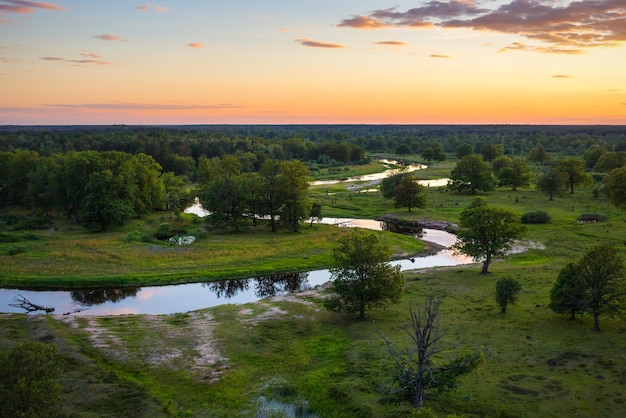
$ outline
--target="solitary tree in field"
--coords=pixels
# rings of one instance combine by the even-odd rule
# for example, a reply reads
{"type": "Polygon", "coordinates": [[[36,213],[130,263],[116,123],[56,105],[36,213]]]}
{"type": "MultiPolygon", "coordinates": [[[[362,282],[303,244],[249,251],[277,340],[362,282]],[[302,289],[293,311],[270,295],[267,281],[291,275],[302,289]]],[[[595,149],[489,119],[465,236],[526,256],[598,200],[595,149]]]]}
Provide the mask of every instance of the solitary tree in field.
{"type": "Polygon", "coordinates": [[[394,382],[395,386],[390,392],[395,393],[411,401],[414,408],[422,407],[426,392],[433,389],[442,390],[453,389],[461,376],[465,375],[476,369],[482,361],[482,354],[478,351],[469,351],[459,354],[453,352],[461,343],[444,345],[443,340],[446,331],[440,328],[439,319],[440,298],[432,292],[424,304],[416,304],[409,306],[410,322],[402,327],[410,339],[410,345],[403,349],[397,349],[386,337],[382,337],[389,350],[395,366],[394,382]]]}
{"type": "Polygon", "coordinates": [[[398,301],[403,291],[404,285],[404,279],[399,266],[392,267],[389,261],[392,255],[390,247],[380,242],[379,237],[376,233],[355,228],[349,233],[341,237],[333,251],[334,267],[330,268],[332,287],[335,295],[325,301],[325,307],[329,310],[337,312],[358,313],[360,319],[365,319],[365,310],[371,307],[382,306],[398,301]]]}
{"type": "Polygon", "coordinates": [[[586,304],[586,291],[585,284],[579,274],[577,263],[568,263],[559,273],[557,280],[550,292],[550,302],[549,306],[553,312],[561,314],[570,314],[573,320],[576,314],[584,312],[586,304]]]}
{"type": "Polygon", "coordinates": [[[566,185],[566,180],[563,173],[560,171],[555,169],[551,169],[540,176],[537,180],[536,186],[538,190],[549,195],[549,200],[553,200],[554,194],[559,192],[565,189],[566,185]]]}
{"type": "Polygon", "coordinates": [[[581,158],[571,157],[563,160],[557,169],[564,175],[566,182],[570,188],[570,194],[574,194],[574,186],[587,186],[593,183],[593,179],[589,174],[585,173],[585,162],[581,158]]]}
{"type": "Polygon", "coordinates": [[[395,208],[403,207],[407,207],[410,213],[412,207],[421,208],[425,207],[425,199],[421,192],[423,187],[414,179],[409,175],[405,175],[396,186],[394,196],[395,208]]]}
{"type": "Polygon", "coordinates": [[[626,300],[626,279],[623,275],[625,271],[623,261],[614,248],[607,244],[602,244],[591,249],[578,261],[577,266],[578,272],[586,288],[585,309],[594,316],[594,330],[600,330],[599,323],[599,317],[603,314],[614,314],[623,309],[623,305],[626,300]]]}
{"type": "Polygon", "coordinates": [[[460,218],[460,229],[457,234],[458,240],[451,248],[455,251],[483,261],[482,274],[487,274],[489,266],[494,258],[502,257],[510,251],[516,241],[522,237],[527,229],[520,223],[518,215],[505,209],[490,207],[485,203],[472,205],[462,212],[460,218]]]}
{"type": "Polygon", "coordinates": [[[501,313],[506,313],[507,305],[516,303],[521,288],[521,284],[515,279],[511,277],[501,277],[496,283],[496,302],[501,309],[501,313]]]}

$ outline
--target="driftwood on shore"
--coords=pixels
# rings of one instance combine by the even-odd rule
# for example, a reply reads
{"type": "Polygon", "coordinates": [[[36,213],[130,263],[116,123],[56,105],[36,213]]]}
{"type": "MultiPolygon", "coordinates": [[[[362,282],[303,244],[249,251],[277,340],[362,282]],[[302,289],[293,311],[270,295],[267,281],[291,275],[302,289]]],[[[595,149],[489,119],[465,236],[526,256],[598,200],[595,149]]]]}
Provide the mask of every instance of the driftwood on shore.
{"type": "Polygon", "coordinates": [[[44,311],[47,313],[53,312],[55,308],[46,307],[32,303],[27,299],[21,295],[14,298],[15,303],[9,305],[9,306],[16,307],[24,309],[26,314],[33,312],[40,311],[44,311]]]}

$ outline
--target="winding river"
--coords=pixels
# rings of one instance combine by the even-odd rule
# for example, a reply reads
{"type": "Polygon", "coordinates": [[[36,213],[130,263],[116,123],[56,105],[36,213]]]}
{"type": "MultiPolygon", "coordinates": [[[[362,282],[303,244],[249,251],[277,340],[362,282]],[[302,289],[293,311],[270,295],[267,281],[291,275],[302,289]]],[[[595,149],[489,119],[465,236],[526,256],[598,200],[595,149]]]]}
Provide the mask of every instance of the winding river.
{"type": "MultiPolygon", "coordinates": [[[[171,314],[196,310],[226,304],[243,304],[282,294],[307,290],[322,285],[330,280],[330,272],[325,269],[301,273],[256,277],[246,279],[162,286],[76,290],[50,290],[0,289],[0,312],[25,313],[23,308],[14,306],[19,298],[23,297],[34,304],[54,309],[54,314],[91,315],[156,314],[171,314]]],[[[433,255],[411,259],[393,260],[392,265],[400,265],[402,271],[465,264],[473,262],[467,257],[454,255],[450,250],[445,249],[433,255]]],[[[381,222],[372,220],[354,219],[325,218],[322,222],[345,227],[358,227],[377,230],[381,230],[381,222]]],[[[446,247],[452,245],[456,238],[453,234],[433,229],[424,229],[419,238],[446,247]]],[[[376,178],[355,178],[348,181],[378,181],[386,176],[379,172],[376,178]]],[[[195,206],[187,211],[201,214],[202,207],[195,206]]],[[[393,174],[393,170],[387,170],[386,175],[393,174]]]]}

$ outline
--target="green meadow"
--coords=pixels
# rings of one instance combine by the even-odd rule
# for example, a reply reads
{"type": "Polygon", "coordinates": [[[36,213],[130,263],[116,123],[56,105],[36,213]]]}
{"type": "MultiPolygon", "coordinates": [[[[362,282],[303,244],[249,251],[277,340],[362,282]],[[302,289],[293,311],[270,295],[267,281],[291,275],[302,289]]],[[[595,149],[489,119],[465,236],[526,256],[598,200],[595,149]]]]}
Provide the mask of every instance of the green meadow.
{"type": "MultiPolygon", "coordinates": [[[[553,218],[550,224],[529,226],[524,240],[527,250],[493,263],[487,276],[481,275],[479,264],[405,272],[406,290],[400,304],[366,311],[366,322],[324,310],[325,288],[244,305],[230,305],[174,315],[133,315],[106,317],[1,314],[0,350],[27,339],[56,343],[67,363],[63,379],[63,409],[67,416],[88,417],[162,416],[191,417],[449,417],[622,417],[626,408],[626,325],[623,318],[600,317],[601,332],[591,332],[593,321],[588,315],[571,320],[548,309],[550,290],[561,268],[598,243],[610,243],[626,259],[626,214],[609,205],[603,195],[595,200],[587,189],[556,196],[553,201],[529,187],[513,192],[502,188],[482,195],[490,205],[507,208],[519,214],[543,209],[553,218]],[[432,291],[444,296],[439,318],[446,331],[444,343],[482,351],[484,361],[475,372],[463,378],[456,391],[427,394],[422,412],[413,411],[409,403],[395,401],[381,392],[391,375],[391,359],[380,335],[403,347],[409,340],[400,327],[409,320],[408,304],[421,302],[432,291]],[[506,275],[518,279],[523,287],[518,301],[502,315],[495,301],[495,280],[506,275]],[[583,213],[602,213],[607,219],[603,222],[581,224],[576,220],[583,213]]],[[[330,252],[341,229],[326,225],[303,226],[301,233],[280,232],[276,235],[258,227],[238,234],[211,235],[186,248],[125,241],[127,233],[157,229],[160,218],[136,220],[124,230],[95,236],[61,223],[57,232],[38,232],[38,239],[18,243],[27,249],[18,255],[7,255],[9,244],[0,244],[0,284],[24,283],[72,286],[81,283],[141,284],[249,276],[260,272],[299,271],[330,266],[330,252]]],[[[310,201],[322,203],[324,216],[371,218],[387,214],[410,220],[441,220],[454,222],[474,197],[452,193],[442,188],[426,188],[427,208],[414,210],[398,209],[375,192],[349,192],[343,185],[312,187],[310,201]]],[[[425,247],[406,236],[382,233],[398,254],[419,254],[425,247]]],[[[454,165],[446,162],[417,173],[418,178],[434,178],[454,165]]]]}

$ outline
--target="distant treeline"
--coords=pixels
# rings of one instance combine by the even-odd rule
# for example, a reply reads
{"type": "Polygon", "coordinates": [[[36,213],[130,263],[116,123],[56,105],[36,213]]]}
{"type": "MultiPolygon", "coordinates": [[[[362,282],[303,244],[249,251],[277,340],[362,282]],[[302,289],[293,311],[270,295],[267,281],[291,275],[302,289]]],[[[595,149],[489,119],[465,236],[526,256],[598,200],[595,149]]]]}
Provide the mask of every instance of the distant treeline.
{"type": "Polygon", "coordinates": [[[626,151],[626,126],[450,125],[226,125],[136,126],[115,125],[111,126],[38,126],[30,127],[8,126],[0,127],[0,151],[10,151],[18,149],[32,150],[44,155],[74,151],[118,151],[134,154],[142,153],[152,156],[164,170],[191,177],[200,157],[212,158],[232,154],[254,153],[258,170],[264,159],[290,160],[297,159],[305,162],[313,173],[319,168],[364,162],[366,153],[420,154],[434,145],[441,145],[446,153],[453,154],[459,145],[468,144],[478,153],[484,145],[500,145],[505,156],[525,156],[539,144],[549,153],[560,155],[581,155],[594,144],[611,151],[626,151]]]}

